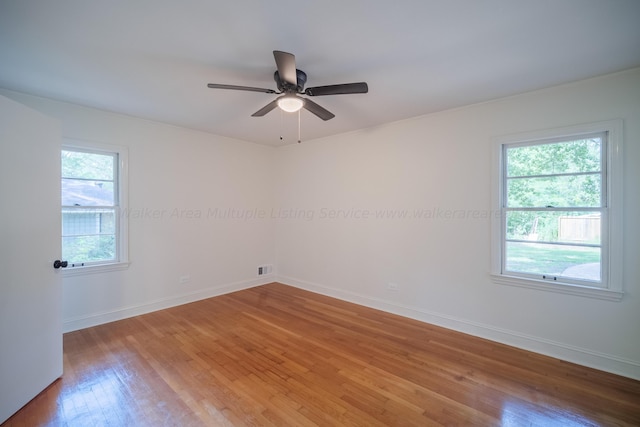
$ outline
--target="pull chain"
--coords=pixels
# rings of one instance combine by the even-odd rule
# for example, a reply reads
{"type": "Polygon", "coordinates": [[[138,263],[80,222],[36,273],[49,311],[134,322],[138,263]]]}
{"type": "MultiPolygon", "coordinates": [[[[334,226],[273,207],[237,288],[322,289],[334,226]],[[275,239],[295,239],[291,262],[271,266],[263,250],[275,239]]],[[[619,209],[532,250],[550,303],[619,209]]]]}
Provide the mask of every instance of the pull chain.
{"type": "Polygon", "coordinates": [[[301,143],[301,124],[300,126],[301,120],[301,110],[298,110],[298,143],[301,143]]]}

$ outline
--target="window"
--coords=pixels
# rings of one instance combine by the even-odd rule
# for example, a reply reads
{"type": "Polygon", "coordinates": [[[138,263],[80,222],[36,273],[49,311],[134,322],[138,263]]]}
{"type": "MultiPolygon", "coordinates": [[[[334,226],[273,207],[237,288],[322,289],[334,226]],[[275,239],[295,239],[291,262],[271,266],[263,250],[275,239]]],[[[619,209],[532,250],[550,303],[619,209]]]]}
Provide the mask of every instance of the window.
{"type": "Polygon", "coordinates": [[[72,269],[80,267],[84,270],[88,268],[122,265],[127,263],[126,231],[127,227],[123,204],[126,185],[126,151],[122,149],[88,146],[74,146],[64,146],[61,153],[61,194],[62,216],[62,255],[72,269]]]}
{"type": "Polygon", "coordinates": [[[607,122],[564,129],[500,138],[496,148],[497,181],[494,185],[494,202],[500,214],[494,221],[493,275],[499,283],[544,289],[616,300],[622,297],[621,262],[621,151],[620,136],[622,127],[620,122],[607,122]]]}

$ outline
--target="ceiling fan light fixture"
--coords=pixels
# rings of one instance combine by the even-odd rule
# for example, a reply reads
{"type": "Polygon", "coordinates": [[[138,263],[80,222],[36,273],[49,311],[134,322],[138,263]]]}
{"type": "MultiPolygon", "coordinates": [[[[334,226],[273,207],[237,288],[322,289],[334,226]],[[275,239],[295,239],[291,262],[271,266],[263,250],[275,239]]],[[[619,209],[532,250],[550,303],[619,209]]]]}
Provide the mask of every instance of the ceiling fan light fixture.
{"type": "Polygon", "coordinates": [[[277,103],[279,108],[284,111],[290,113],[299,111],[303,107],[304,103],[303,99],[296,96],[283,96],[278,99],[277,103]]]}

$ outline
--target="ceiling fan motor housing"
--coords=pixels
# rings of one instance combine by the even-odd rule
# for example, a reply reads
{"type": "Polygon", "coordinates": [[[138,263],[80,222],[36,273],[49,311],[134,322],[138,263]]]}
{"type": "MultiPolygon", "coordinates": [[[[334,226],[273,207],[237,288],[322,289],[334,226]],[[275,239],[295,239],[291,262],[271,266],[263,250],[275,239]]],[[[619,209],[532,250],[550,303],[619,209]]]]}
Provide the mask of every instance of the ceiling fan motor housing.
{"type": "Polygon", "coordinates": [[[297,69],[296,70],[297,84],[295,87],[285,82],[281,79],[278,71],[275,71],[274,75],[274,79],[280,92],[285,92],[294,91],[297,93],[302,93],[304,89],[304,86],[307,80],[307,74],[301,70],[297,69]]]}

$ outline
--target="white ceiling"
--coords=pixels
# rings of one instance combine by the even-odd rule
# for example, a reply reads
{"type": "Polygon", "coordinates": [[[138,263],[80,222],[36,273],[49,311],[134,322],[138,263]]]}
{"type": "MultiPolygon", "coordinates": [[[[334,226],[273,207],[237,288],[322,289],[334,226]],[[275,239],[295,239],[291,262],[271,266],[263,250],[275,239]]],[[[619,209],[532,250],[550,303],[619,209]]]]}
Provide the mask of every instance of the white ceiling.
{"type": "Polygon", "coordinates": [[[301,121],[303,141],[362,128],[640,66],[640,0],[322,0],[229,0],[119,0],[97,1],[75,0],[0,0],[0,87],[269,145],[292,143],[297,140],[297,115],[274,111],[261,118],[249,117],[277,95],[208,89],[208,82],[275,88],[273,50],[287,51],[296,55],[297,67],[308,73],[307,87],[362,81],[369,82],[369,94],[314,97],[315,101],[337,115],[327,123],[303,110],[301,121]]]}

